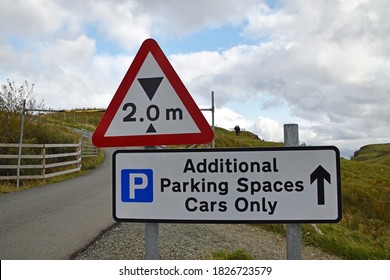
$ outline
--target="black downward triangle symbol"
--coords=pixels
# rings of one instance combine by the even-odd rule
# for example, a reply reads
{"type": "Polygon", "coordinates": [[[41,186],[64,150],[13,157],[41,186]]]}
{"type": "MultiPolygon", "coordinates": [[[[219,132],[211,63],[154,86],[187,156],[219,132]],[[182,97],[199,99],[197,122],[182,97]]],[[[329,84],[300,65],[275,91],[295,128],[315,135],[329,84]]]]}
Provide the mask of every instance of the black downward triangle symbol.
{"type": "Polygon", "coordinates": [[[157,132],[152,124],[150,124],[146,132],[147,133],[156,133],[157,132]]]}
{"type": "Polygon", "coordinates": [[[150,102],[153,98],[163,78],[164,77],[158,77],[154,78],[139,78],[138,80],[150,100],[150,102]]]}

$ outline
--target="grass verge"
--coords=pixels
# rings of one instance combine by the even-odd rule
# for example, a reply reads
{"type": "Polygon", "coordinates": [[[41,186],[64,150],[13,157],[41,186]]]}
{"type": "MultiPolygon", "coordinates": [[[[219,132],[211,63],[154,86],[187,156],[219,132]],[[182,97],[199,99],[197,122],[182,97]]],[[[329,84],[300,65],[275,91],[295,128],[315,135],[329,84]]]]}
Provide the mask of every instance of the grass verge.
{"type": "Polygon", "coordinates": [[[206,260],[254,260],[254,257],[249,252],[244,249],[238,249],[233,251],[221,250],[213,252],[209,255],[204,258],[206,260]]]}

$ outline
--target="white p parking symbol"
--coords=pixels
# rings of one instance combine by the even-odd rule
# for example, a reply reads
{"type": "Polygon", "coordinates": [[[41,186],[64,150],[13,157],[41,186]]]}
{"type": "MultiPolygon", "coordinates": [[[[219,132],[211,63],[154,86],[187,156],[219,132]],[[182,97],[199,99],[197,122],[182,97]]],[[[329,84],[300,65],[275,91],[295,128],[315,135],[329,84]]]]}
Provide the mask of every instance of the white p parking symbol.
{"type": "Polygon", "coordinates": [[[145,189],[148,185],[148,178],[146,174],[142,173],[130,173],[129,176],[129,181],[130,191],[129,195],[130,199],[135,199],[135,191],[138,190],[145,189]]]}

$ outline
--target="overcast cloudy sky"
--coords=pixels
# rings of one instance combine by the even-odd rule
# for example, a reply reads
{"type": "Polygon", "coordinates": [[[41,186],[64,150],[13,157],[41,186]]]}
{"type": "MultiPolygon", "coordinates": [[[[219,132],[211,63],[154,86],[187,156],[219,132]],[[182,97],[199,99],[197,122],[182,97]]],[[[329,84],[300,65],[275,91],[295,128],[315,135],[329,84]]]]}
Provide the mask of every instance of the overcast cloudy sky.
{"type": "MultiPolygon", "coordinates": [[[[25,80],[35,84],[35,98],[44,100],[45,106],[53,108],[107,107],[135,54],[144,40],[151,37],[158,42],[200,108],[210,107],[210,92],[215,90],[216,104],[216,125],[231,129],[237,124],[246,129],[253,131],[266,140],[283,141],[283,123],[296,123],[300,124],[300,140],[310,145],[335,145],[348,154],[365,144],[390,142],[390,6],[387,0],[191,0],[18,0],[0,0],[0,84],[5,84],[8,78],[20,85],[25,80]]],[[[204,113],[209,120],[209,112],[204,113]]]]}

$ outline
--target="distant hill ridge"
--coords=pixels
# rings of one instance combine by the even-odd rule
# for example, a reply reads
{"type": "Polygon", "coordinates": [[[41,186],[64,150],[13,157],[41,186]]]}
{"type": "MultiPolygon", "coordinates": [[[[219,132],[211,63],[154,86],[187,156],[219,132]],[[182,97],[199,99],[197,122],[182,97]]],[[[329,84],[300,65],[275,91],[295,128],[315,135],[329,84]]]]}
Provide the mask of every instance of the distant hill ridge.
{"type": "Polygon", "coordinates": [[[375,164],[384,165],[390,167],[390,143],[386,143],[388,144],[373,144],[364,146],[359,149],[361,150],[356,151],[354,155],[351,160],[359,162],[362,162],[370,164],[375,164]]]}

